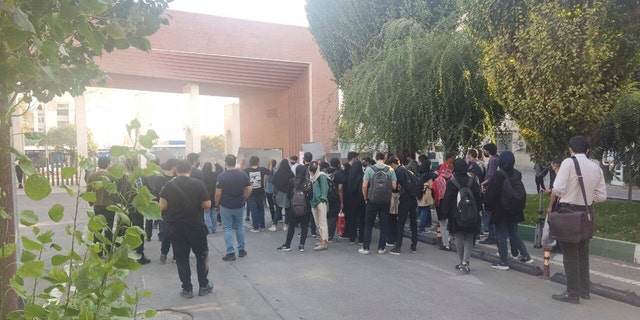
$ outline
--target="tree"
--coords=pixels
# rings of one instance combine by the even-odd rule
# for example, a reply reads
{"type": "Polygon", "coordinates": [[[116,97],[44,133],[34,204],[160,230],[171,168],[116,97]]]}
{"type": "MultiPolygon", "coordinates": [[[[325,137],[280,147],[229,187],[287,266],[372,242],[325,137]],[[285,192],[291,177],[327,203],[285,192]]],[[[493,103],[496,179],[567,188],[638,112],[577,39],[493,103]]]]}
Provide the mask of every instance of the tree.
{"type": "MultiPolygon", "coordinates": [[[[49,131],[40,142],[40,145],[52,146],[56,151],[75,153],[77,149],[77,133],[75,125],[71,124],[67,124],[61,126],[52,128],[49,131]]],[[[97,154],[97,145],[89,128],[87,131],[87,138],[88,151],[89,156],[97,154]]]]}
{"type": "Polygon", "coordinates": [[[632,201],[632,192],[634,184],[637,184],[637,180],[640,175],[640,125],[640,88],[631,86],[622,92],[611,111],[604,120],[598,131],[597,138],[598,136],[599,153],[610,151],[614,153],[614,163],[624,165],[625,175],[625,182],[628,183],[628,201],[632,201]]]}
{"type": "MultiPolygon", "coordinates": [[[[48,102],[55,96],[68,92],[74,95],[80,95],[91,82],[101,79],[101,73],[94,60],[105,52],[133,47],[147,51],[151,49],[147,37],[157,31],[161,25],[169,22],[162,14],[171,0],[104,0],[100,1],[52,0],[33,1],[17,0],[13,1],[0,1],[0,32],[3,36],[0,46],[0,160],[0,215],[3,219],[0,242],[3,259],[0,259],[0,281],[3,301],[0,312],[0,318],[5,318],[7,313],[17,308],[16,294],[9,287],[8,280],[16,273],[15,256],[4,250],[15,245],[15,231],[12,223],[5,219],[15,217],[13,205],[12,166],[10,135],[11,116],[22,102],[29,103],[34,98],[41,102],[48,102]]],[[[25,190],[40,185],[45,179],[38,173],[26,157],[19,157],[21,169],[29,176],[25,183],[25,190]]],[[[30,191],[26,194],[31,197],[35,194],[30,191]]]]}
{"type": "Polygon", "coordinates": [[[502,110],[487,92],[486,80],[479,71],[480,49],[464,30],[455,30],[460,16],[454,1],[425,1],[378,2],[350,1],[309,1],[307,7],[311,31],[345,95],[338,125],[338,137],[341,141],[358,144],[362,149],[385,143],[400,153],[413,152],[441,142],[447,150],[457,151],[461,145],[476,144],[502,119],[502,110]],[[386,11],[376,6],[386,4],[386,11]]]}
{"type": "Polygon", "coordinates": [[[567,142],[571,136],[578,135],[593,136],[612,105],[616,91],[628,81],[630,72],[638,62],[638,36],[640,32],[638,18],[640,6],[637,2],[610,0],[606,1],[467,0],[465,8],[469,12],[466,22],[482,44],[484,53],[483,63],[490,90],[520,128],[535,161],[545,161],[564,154],[567,142]]]}
{"type": "Polygon", "coordinates": [[[201,139],[201,151],[217,151],[222,154],[224,154],[225,148],[225,137],[222,135],[218,135],[214,136],[202,136],[201,139]]]}

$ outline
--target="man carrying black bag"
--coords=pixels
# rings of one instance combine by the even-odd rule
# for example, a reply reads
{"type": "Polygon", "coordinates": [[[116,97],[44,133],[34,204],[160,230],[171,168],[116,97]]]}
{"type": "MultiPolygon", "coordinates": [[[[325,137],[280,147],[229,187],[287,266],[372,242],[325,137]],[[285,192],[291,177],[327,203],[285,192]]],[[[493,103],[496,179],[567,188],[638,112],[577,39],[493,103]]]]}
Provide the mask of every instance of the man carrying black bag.
{"type": "MultiPolygon", "coordinates": [[[[590,213],[593,220],[593,203],[605,201],[607,197],[607,190],[602,171],[599,166],[587,158],[591,144],[585,137],[575,136],[569,140],[569,151],[572,157],[564,160],[561,165],[553,185],[553,194],[560,198],[559,206],[561,211],[564,207],[569,210],[585,210],[590,213]]],[[[567,290],[561,294],[554,294],[552,298],[559,301],[579,304],[581,299],[590,299],[589,288],[590,283],[589,276],[589,238],[576,242],[558,241],[563,253],[563,260],[567,282],[567,290]]]]}

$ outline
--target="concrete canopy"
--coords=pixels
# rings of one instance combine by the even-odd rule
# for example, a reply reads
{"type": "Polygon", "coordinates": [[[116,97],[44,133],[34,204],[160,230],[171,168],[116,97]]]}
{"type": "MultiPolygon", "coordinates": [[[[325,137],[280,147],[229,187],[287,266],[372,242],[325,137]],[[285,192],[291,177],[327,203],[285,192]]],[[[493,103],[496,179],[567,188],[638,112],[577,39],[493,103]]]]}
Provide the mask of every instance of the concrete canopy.
{"type": "MultiPolygon", "coordinates": [[[[329,68],[307,28],[190,13],[170,10],[170,24],[163,27],[150,38],[152,49],[150,53],[132,49],[106,54],[98,62],[109,78],[106,87],[124,89],[177,93],[189,93],[193,95],[230,96],[239,97],[240,129],[241,146],[283,149],[285,156],[299,152],[302,143],[313,141],[321,142],[327,147],[332,145],[338,108],[338,93],[329,68]]],[[[197,135],[197,130],[188,134],[197,135]]],[[[191,146],[198,151],[199,147],[191,146]]]]}

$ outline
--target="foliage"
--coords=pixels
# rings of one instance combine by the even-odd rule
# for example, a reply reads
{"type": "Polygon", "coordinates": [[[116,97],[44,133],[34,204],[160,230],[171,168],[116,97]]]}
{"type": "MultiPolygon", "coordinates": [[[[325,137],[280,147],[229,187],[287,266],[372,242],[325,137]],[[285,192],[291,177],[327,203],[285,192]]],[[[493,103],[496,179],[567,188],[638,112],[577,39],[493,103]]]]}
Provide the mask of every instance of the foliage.
{"type": "MultiPolygon", "coordinates": [[[[21,103],[30,103],[34,98],[44,103],[67,92],[78,96],[93,82],[102,80],[101,73],[94,59],[106,52],[134,47],[146,51],[151,50],[147,37],[157,31],[161,25],[169,23],[163,13],[171,0],[103,0],[99,1],[79,0],[44,0],[38,1],[22,0],[0,1],[0,32],[3,36],[0,42],[0,165],[0,215],[4,218],[13,218],[12,163],[10,136],[11,117],[21,103]]],[[[16,308],[15,293],[9,290],[7,281],[16,270],[15,255],[7,255],[0,263],[0,282],[3,302],[0,306],[0,317],[5,317],[6,313],[16,308]]],[[[27,183],[38,187],[29,187],[31,198],[42,198],[50,188],[26,159],[21,159],[21,166],[29,177],[27,183]]],[[[0,238],[1,249],[15,247],[15,230],[9,220],[2,219],[0,238]]],[[[35,268],[26,274],[35,275],[41,270],[31,257],[19,257],[35,268]]],[[[32,304],[27,317],[41,314],[41,307],[32,304]]],[[[89,304],[84,306],[82,312],[97,306],[89,304]]],[[[70,261],[76,261],[69,252],[70,261]]]]}
{"type": "Polygon", "coordinates": [[[483,63],[490,90],[515,121],[521,130],[534,161],[543,161],[565,154],[567,142],[572,135],[593,136],[597,128],[612,105],[612,99],[618,87],[625,82],[633,68],[620,68],[621,64],[637,64],[635,56],[638,49],[638,23],[620,24],[615,19],[630,22],[632,18],[623,9],[629,10],[631,6],[636,5],[613,0],[589,2],[578,1],[500,0],[465,0],[468,13],[467,24],[480,41],[484,49],[483,63]]]}
{"type": "Polygon", "coordinates": [[[610,151],[614,153],[614,159],[615,163],[624,165],[625,171],[625,182],[634,184],[635,179],[640,173],[640,136],[640,93],[640,89],[634,86],[630,86],[620,94],[613,108],[604,120],[598,131],[597,138],[598,145],[602,152],[610,151]]]}
{"type": "MultiPolygon", "coordinates": [[[[111,239],[102,234],[111,228],[103,215],[97,215],[90,209],[85,212],[79,207],[80,199],[90,202],[96,201],[96,193],[79,186],[75,191],[64,185],[68,195],[76,198],[76,207],[71,209],[72,223],[65,225],[66,235],[72,239],[69,249],[54,241],[55,233],[51,230],[43,232],[36,225],[40,222],[37,214],[29,209],[20,213],[20,224],[31,229],[31,235],[25,234],[20,237],[23,248],[20,258],[21,265],[11,280],[11,286],[25,302],[24,309],[7,315],[7,319],[31,318],[36,319],[63,319],[67,318],[102,319],[116,316],[136,318],[138,301],[142,298],[150,296],[150,292],[144,292],[136,288],[129,288],[125,281],[128,274],[140,268],[136,260],[140,257],[131,251],[142,244],[141,236],[145,232],[140,228],[132,225],[129,215],[133,208],[149,219],[160,219],[160,208],[146,186],[136,186],[135,181],[142,177],[160,173],[157,165],[151,163],[147,168],[135,168],[126,173],[125,163],[131,163],[141,156],[150,155],[147,149],[137,150],[131,147],[115,146],[110,149],[115,163],[108,169],[114,180],[105,179],[91,183],[92,190],[104,190],[118,199],[117,204],[109,207],[117,216],[116,231],[111,239]],[[78,222],[84,213],[88,218],[86,233],[78,222]],[[127,183],[128,188],[118,188],[117,181],[127,183]],[[44,260],[43,256],[53,256],[44,260]]],[[[52,190],[38,183],[43,179],[33,170],[33,163],[20,152],[14,151],[21,167],[29,174],[25,182],[25,194],[34,200],[45,199],[52,190]]],[[[52,204],[48,214],[52,222],[59,223],[68,213],[68,209],[59,204],[52,204]]],[[[63,177],[67,178],[94,166],[88,159],[82,159],[78,167],[62,168],[63,177]]],[[[139,123],[134,120],[130,126],[131,134],[138,142],[156,138],[155,132],[150,131],[145,135],[138,135],[139,123]]],[[[150,148],[150,144],[143,147],[150,148]]]]}
{"type": "Polygon", "coordinates": [[[224,154],[225,148],[225,137],[222,135],[218,135],[214,136],[202,136],[201,139],[201,151],[217,151],[221,154],[224,154]]]}
{"type": "Polygon", "coordinates": [[[75,125],[71,124],[64,125],[52,128],[41,141],[40,145],[46,145],[51,146],[60,151],[75,151],[77,148],[77,137],[75,125]]]}

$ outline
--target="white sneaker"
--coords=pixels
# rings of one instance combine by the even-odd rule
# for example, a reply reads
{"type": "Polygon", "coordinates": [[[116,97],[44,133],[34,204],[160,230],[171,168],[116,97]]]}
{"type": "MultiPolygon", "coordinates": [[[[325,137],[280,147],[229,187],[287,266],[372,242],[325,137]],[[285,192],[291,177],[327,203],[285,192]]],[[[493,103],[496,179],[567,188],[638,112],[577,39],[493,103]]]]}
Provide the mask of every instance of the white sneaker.
{"type": "Polygon", "coordinates": [[[385,254],[386,253],[386,249],[378,249],[378,254],[385,254]]]}
{"type": "Polygon", "coordinates": [[[283,226],[283,231],[286,231],[284,232],[288,231],[288,225],[286,224],[284,225],[283,226]]]}
{"type": "Polygon", "coordinates": [[[275,232],[277,229],[274,223],[268,230],[272,232],[275,232]]]}
{"type": "Polygon", "coordinates": [[[362,248],[361,248],[357,251],[360,253],[365,255],[369,255],[370,253],[370,251],[368,250],[366,250],[362,248]]]}

